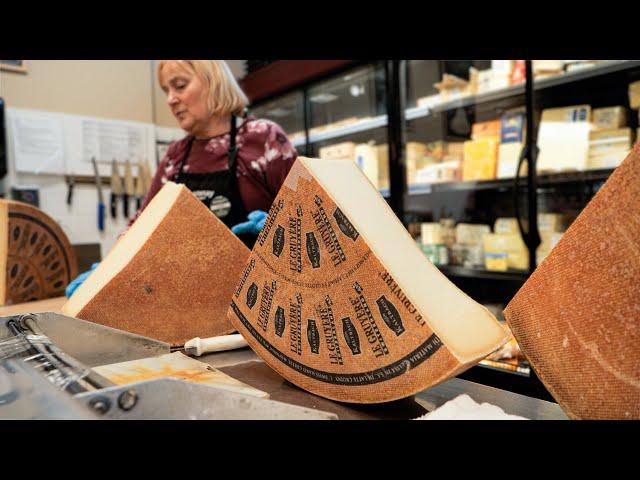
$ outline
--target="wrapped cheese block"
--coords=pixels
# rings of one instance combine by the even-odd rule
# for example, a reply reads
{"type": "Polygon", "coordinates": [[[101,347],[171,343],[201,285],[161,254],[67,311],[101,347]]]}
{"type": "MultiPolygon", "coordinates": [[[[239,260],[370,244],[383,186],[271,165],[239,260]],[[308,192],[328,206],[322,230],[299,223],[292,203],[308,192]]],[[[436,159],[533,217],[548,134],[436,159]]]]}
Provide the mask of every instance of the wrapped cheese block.
{"type": "Polygon", "coordinates": [[[459,373],[476,363],[508,340],[506,332],[486,308],[472,300],[449,281],[424,255],[385,201],[354,162],[321,160],[298,157],[276,199],[233,295],[228,317],[259,356],[287,380],[311,392],[334,400],[361,403],[385,402],[409,396],[459,373]]]}
{"type": "Polygon", "coordinates": [[[249,255],[249,250],[215,215],[184,186],[167,182],[145,209],[143,213],[63,307],[64,314],[157,339],[177,346],[194,337],[211,337],[230,333],[234,330],[225,315],[238,277],[249,255]]]}
{"type": "Polygon", "coordinates": [[[76,258],[67,236],[53,219],[39,209],[29,204],[10,200],[0,199],[0,305],[14,304],[63,296],[66,287],[77,274],[76,258]]]}
{"type": "Polygon", "coordinates": [[[505,316],[521,348],[542,381],[570,418],[587,419],[640,419],[640,143],[611,176],[565,233],[557,245],[530,277],[506,308],[505,316]]]}

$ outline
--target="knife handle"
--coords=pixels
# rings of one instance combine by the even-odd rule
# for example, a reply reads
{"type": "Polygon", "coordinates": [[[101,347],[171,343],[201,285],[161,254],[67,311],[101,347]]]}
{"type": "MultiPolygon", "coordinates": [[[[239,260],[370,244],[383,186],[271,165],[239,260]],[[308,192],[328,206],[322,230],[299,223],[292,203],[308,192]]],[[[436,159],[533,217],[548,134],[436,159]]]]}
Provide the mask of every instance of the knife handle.
{"type": "Polygon", "coordinates": [[[124,195],[123,193],[123,208],[124,214],[127,219],[129,218],[129,195],[125,193],[124,195]]]}
{"type": "Polygon", "coordinates": [[[98,228],[100,232],[104,231],[105,209],[105,204],[99,201],[98,206],[98,228]]]}
{"type": "Polygon", "coordinates": [[[116,194],[112,193],[111,192],[110,199],[110,204],[111,216],[114,220],[115,219],[117,215],[117,209],[116,211],[117,203],[117,198],[116,194]]]}

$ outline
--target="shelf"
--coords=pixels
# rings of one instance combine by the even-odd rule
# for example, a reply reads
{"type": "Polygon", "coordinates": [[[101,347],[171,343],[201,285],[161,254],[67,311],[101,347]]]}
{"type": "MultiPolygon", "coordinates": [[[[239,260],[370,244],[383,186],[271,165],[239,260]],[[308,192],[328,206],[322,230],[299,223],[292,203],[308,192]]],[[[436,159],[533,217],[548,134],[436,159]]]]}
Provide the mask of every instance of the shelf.
{"type": "MultiPolygon", "coordinates": [[[[433,184],[413,185],[408,187],[408,195],[411,197],[436,193],[459,191],[474,191],[496,189],[512,189],[514,184],[514,178],[506,178],[504,179],[499,179],[480,181],[466,181],[437,183],[433,184]]],[[[545,186],[550,186],[571,183],[595,182],[604,181],[610,176],[614,169],[603,169],[601,170],[593,170],[566,172],[539,174],[537,178],[538,187],[545,186]]],[[[519,181],[520,186],[526,188],[527,184],[527,177],[521,177],[519,181]]]]}
{"type": "Polygon", "coordinates": [[[364,119],[354,123],[313,134],[309,133],[309,143],[314,143],[335,138],[360,132],[366,131],[385,126],[387,125],[387,114],[375,117],[364,119]]]}
{"type": "MultiPolygon", "coordinates": [[[[470,95],[438,103],[432,106],[415,107],[405,110],[406,119],[411,120],[426,116],[432,113],[438,113],[467,106],[499,100],[525,94],[525,84],[523,83],[502,89],[490,91],[475,95],[470,95]]],[[[534,80],[534,91],[537,91],[594,77],[640,67],[640,60],[627,60],[625,61],[608,61],[593,67],[589,67],[555,76],[534,80]]]]}
{"type": "Polygon", "coordinates": [[[518,281],[525,282],[530,274],[526,271],[516,270],[509,270],[504,272],[498,271],[493,271],[482,268],[467,268],[462,266],[452,265],[442,265],[437,266],[441,272],[448,276],[457,277],[477,278],[481,279],[498,280],[518,281]]]}

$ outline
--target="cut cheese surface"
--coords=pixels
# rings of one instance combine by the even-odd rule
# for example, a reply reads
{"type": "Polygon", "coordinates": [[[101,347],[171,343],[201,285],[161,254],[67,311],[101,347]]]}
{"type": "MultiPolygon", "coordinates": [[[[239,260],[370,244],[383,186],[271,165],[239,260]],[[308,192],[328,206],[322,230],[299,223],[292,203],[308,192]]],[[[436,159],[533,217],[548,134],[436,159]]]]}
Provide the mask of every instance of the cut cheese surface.
{"type": "Polygon", "coordinates": [[[66,287],[77,274],[77,266],[75,254],[67,237],[55,221],[38,208],[25,203],[1,199],[0,204],[0,305],[16,304],[62,296],[66,287]]]}
{"type": "Polygon", "coordinates": [[[607,181],[565,233],[557,245],[535,271],[508,305],[504,313],[518,343],[542,381],[569,417],[585,419],[640,419],[640,142],[607,181]]]}
{"type": "Polygon", "coordinates": [[[208,337],[231,333],[233,329],[225,315],[237,278],[249,254],[249,250],[229,229],[184,186],[168,181],[145,209],[138,219],[63,307],[63,312],[68,315],[146,336],[177,345],[197,336],[208,337]]]}
{"type": "Polygon", "coordinates": [[[477,362],[507,341],[506,333],[488,310],[465,295],[429,262],[376,189],[353,162],[298,158],[275,201],[234,294],[228,317],[251,346],[268,364],[291,382],[312,392],[335,400],[364,403],[384,402],[406,397],[453,376],[477,362]]]}

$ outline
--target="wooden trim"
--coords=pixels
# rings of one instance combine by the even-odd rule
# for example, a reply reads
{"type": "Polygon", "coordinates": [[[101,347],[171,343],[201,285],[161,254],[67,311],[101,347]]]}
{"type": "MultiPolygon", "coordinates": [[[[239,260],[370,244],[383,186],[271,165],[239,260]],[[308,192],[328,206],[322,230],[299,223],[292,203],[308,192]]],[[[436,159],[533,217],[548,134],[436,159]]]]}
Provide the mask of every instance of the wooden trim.
{"type": "Polygon", "coordinates": [[[22,60],[22,62],[20,66],[15,66],[17,65],[2,63],[5,61],[0,61],[0,70],[1,70],[20,73],[27,73],[27,69],[26,60],[22,60]]]}
{"type": "Polygon", "coordinates": [[[239,83],[251,102],[256,102],[300,86],[335,71],[356,63],[356,60],[279,60],[260,69],[244,77],[239,83]]]}

